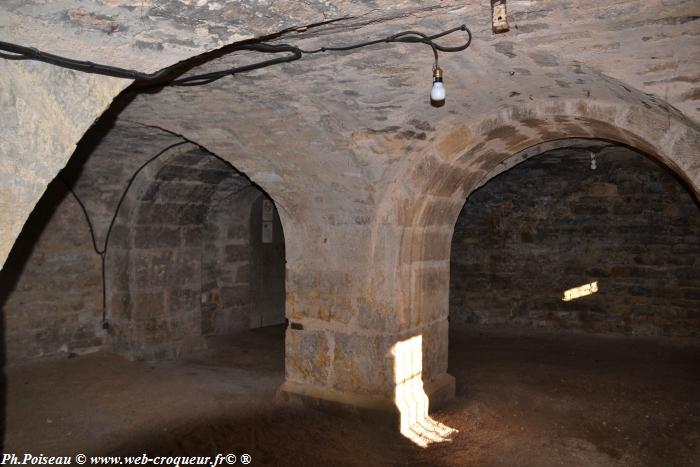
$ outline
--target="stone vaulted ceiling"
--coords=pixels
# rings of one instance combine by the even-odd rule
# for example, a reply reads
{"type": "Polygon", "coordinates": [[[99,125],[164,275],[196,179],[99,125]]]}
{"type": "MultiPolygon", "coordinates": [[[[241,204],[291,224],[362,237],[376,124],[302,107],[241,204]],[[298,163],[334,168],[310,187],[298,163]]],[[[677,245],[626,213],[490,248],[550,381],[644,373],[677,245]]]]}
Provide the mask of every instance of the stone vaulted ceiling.
{"type": "MultiPolygon", "coordinates": [[[[258,38],[310,48],[368,40],[409,29],[433,33],[465,23],[474,31],[474,44],[464,52],[440,55],[447,88],[447,106],[433,109],[428,103],[432,57],[429,48],[421,45],[385,44],[352,52],[312,55],[293,63],[262,69],[195,88],[167,88],[157,93],[121,96],[123,110],[115,118],[161,128],[189,139],[224,158],[268,191],[282,207],[282,214],[324,224],[402,223],[402,217],[416,217],[416,208],[396,208],[424,194],[462,198],[503,159],[525,147],[565,135],[608,137],[632,144],[630,137],[566,120],[564,116],[606,121],[648,136],[671,152],[678,139],[697,143],[697,126],[700,121],[700,5],[694,1],[508,1],[511,30],[502,36],[491,33],[489,1],[392,2],[384,1],[327,2],[245,1],[10,1],[0,4],[0,40],[22,44],[69,57],[151,72],[239,41],[258,38]]],[[[27,216],[49,182],[65,164],[83,134],[130,81],[59,69],[48,64],[0,60],[0,237],[0,254],[4,259],[27,216]]],[[[189,73],[209,71],[261,59],[254,53],[233,53],[200,64],[189,73]]],[[[697,184],[698,154],[681,154],[669,163],[697,184]]],[[[450,37],[445,43],[457,43],[464,37],[450,37]]],[[[640,148],[660,152],[658,147],[640,148]]]]}

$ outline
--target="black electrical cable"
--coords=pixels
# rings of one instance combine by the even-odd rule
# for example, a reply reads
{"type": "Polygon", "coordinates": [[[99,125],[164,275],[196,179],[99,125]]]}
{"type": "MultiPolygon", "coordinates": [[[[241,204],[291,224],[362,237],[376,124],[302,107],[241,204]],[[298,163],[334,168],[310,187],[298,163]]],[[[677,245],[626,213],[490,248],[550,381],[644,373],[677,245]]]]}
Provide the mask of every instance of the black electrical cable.
{"type": "Polygon", "coordinates": [[[290,44],[248,43],[237,44],[230,47],[226,53],[241,50],[254,51],[273,54],[284,53],[284,56],[228,69],[197,75],[174,79],[166,78],[172,71],[172,67],[163,69],[153,73],[144,73],[138,71],[64,57],[37,50],[38,49],[0,41],[0,50],[9,53],[0,53],[0,58],[11,60],[35,60],[66,68],[84,72],[134,80],[147,87],[180,86],[195,86],[207,84],[224,77],[273,65],[300,60],[304,54],[312,54],[335,51],[347,51],[383,43],[422,43],[431,47],[434,54],[434,67],[438,65],[438,52],[456,52],[464,50],[470,46],[472,39],[471,32],[465,24],[430,36],[416,31],[404,31],[380,39],[343,46],[325,47],[309,50],[305,50],[290,44]],[[437,44],[435,40],[458,31],[465,31],[468,39],[464,44],[450,47],[437,44]],[[163,77],[166,81],[158,82],[163,77]]]}
{"type": "MultiPolygon", "coordinates": [[[[287,53],[285,56],[241,66],[213,72],[158,82],[161,78],[167,77],[172,71],[172,67],[163,69],[153,73],[148,73],[86,61],[77,60],[52,54],[33,48],[11,43],[0,41],[0,58],[8,60],[34,60],[69,69],[89,73],[134,80],[146,85],[142,89],[155,87],[172,86],[192,86],[205,85],[227,76],[301,59],[304,54],[314,54],[335,51],[347,51],[383,43],[422,43],[431,47],[434,55],[434,67],[438,67],[438,52],[456,52],[466,50],[472,43],[472,32],[464,24],[431,36],[415,31],[403,31],[384,38],[344,46],[326,47],[310,50],[305,50],[290,44],[248,43],[231,46],[227,53],[240,50],[256,51],[264,53],[287,53]],[[436,44],[435,40],[458,31],[466,31],[468,40],[462,45],[449,47],[436,44]]],[[[80,206],[89,228],[94,251],[101,257],[102,267],[102,319],[104,328],[108,327],[106,319],[106,283],[105,262],[111,232],[122,204],[137,175],[150,163],[168,150],[188,142],[182,141],[167,147],[141,165],[131,177],[118,203],[108,229],[102,249],[98,247],[94,228],[86,208],[71,186],[61,179],[80,206]]]]}
{"type": "Polygon", "coordinates": [[[107,231],[102,249],[98,248],[95,230],[86,207],[80,198],[73,189],[60,175],[59,178],[79,204],[88,226],[91,237],[93,248],[96,253],[101,259],[102,283],[102,325],[104,329],[108,328],[106,316],[107,309],[106,296],[106,257],[111,233],[122,205],[131,187],[139,173],[147,166],[166,152],[175,147],[189,143],[189,141],[180,141],[166,147],[143,163],[131,176],[118,202],[107,231]]]}
{"type": "Polygon", "coordinates": [[[331,47],[322,47],[318,49],[308,50],[301,49],[301,53],[311,54],[329,51],[347,51],[381,43],[401,42],[408,43],[423,43],[429,45],[433,50],[435,58],[435,65],[437,65],[438,55],[438,51],[449,52],[456,52],[464,50],[470,46],[472,39],[471,31],[464,25],[447,30],[431,36],[415,31],[406,31],[395,34],[386,38],[347,46],[331,47]],[[468,36],[467,42],[463,45],[452,47],[442,46],[434,42],[434,40],[458,31],[465,31],[468,36]]]}

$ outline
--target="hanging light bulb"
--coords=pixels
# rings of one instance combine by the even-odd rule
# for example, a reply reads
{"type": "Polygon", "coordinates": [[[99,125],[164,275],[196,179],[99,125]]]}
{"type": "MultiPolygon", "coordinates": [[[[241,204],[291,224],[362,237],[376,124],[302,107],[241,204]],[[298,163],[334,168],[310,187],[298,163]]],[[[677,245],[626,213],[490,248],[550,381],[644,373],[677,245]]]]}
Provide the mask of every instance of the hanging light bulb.
{"type": "Polygon", "coordinates": [[[433,70],[433,84],[430,95],[431,101],[431,105],[435,107],[440,107],[444,105],[445,101],[445,89],[443,81],[443,71],[439,66],[435,66],[433,70]]]}

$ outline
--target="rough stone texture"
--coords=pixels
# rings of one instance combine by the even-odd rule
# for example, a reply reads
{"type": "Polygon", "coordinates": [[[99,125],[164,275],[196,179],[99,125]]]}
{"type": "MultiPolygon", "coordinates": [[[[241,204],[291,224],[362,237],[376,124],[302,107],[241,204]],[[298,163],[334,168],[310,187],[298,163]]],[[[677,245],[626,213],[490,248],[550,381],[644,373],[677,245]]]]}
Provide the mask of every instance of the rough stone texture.
{"type": "MultiPolygon", "coordinates": [[[[366,14],[377,9],[372,3],[343,1],[336,4],[325,2],[278,2],[274,4],[229,0],[197,2],[174,0],[139,1],[129,0],[63,0],[55,2],[32,0],[13,0],[0,3],[0,40],[37,48],[54,54],[146,72],[153,72],[228,44],[309,26],[340,18],[366,14]]],[[[65,165],[81,137],[108,106],[114,97],[132,82],[128,80],[81,73],[41,63],[0,60],[0,161],[0,254],[3,263],[29,214],[56,173],[65,165]]],[[[404,11],[412,2],[397,2],[384,6],[387,11],[404,11]]]]}
{"type": "Polygon", "coordinates": [[[246,281],[236,282],[237,270],[250,262],[250,247],[244,238],[246,231],[236,227],[249,223],[250,200],[241,201],[236,195],[244,188],[250,188],[250,183],[225,162],[191,144],[186,144],[171,149],[145,168],[134,184],[125,203],[128,207],[115,226],[128,232],[121,244],[114,244],[116,254],[108,270],[115,279],[110,282],[110,296],[123,297],[128,301],[122,316],[115,316],[112,325],[112,345],[115,350],[131,358],[163,358],[176,357],[203,346],[202,336],[210,334],[224,334],[247,328],[250,303],[249,285],[246,281]],[[245,260],[225,253],[233,246],[239,248],[248,256],[245,260]],[[228,238],[232,227],[235,234],[228,238]]]}
{"type": "MultiPolygon", "coordinates": [[[[434,142],[443,152],[457,141],[435,137],[435,130],[475,135],[461,129],[472,128],[519,107],[542,108],[552,103],[598,102],[615,105],[600,89],[598,71],[622,81],[631,92],[636,88],[676,106],[697,123],[697,77],[700,72],[697,45],[699,9],[695,1],[626,1],[607,6],[591,0],[568,5],[554,0],[510,3],[511,32],[495,36],[490,31],[490,9],[485,2],[365,2],[303,3],[276,2],[274,6],[254,3],[161,1],[148,3],[65,0],[61,2],[12,1],[3,3],[0,38],[37,46],[52,52],[151,71],[229,42],[287,30],[282,39],[306,45],[354,42],[359,36],[381,36],[403,29],[438,30],[446,26],[466,22],[475,32],[474,46],[466,53],[443,58],[450,106],[443,109],[425,108],[431,55],[414,46],[380,46],[368,52],[309,57],[298,63],[251,75],[262,76],[266,86],[259,86],[263,99],[251,94],[257,112],[240,111],[254,125],[264,121],[265,103],[274,100],[285,134],[302,134],[306,125],[327,126],[329,135],[299,141],[314,141],[319,148],[336,147],[341,160],[357,160],[341,172],[352,179],[360,167],[375,166],[373,170],[361,170],[365,182],[374,183],[383,172],[384,164],[401,155],[406,147],[418,155],[434,142]],[[333,83],[343,75],[342,86],[331,85],[326,92],[315,83],[333,83]],[[277,85],[270,75],[280,73],[284,85],[277,85]],[[307,24],[346,19],[306,29],[307,24]],[[308,124],[297,121],[298,113],[307,115],[308,124]],[[377,154],[394,156],[372,163],[377,154]],[[339,149],[350,144],[352,154],[339,149]],[[463,103],[452,99],[464,95],[463,103]],[[313,79],[302,78],[306,71],[313,79]]],[[[65,163],[83,132],[128,82],[61,71],[47,65],[1,61],[1,82],[4,126],[2,153],[12,156],[2,179],[19,177],[22,183],[8,184],[0,200],[2,211],[2,257],[7,254],[25,219],[52,175],[65,163]],[[28,145],[38,133],[50,144],[28,145]]],[[[292,172],[289,167],[261,164],[260,173],[292,172]]],[[[250,93],[234,80],[235,95],[250,93]]],[[[268,148],[277,144],[275,137],[260,146],[268,148]]],[[[326,164],[338,161],[329,155],[326,164]]],[[[232,62],[242,63],[238,53],[232,62]]]]}
{"type": "Polygon", "coordinates": [[[229,334],[248,328],[252,302],[250,269],[253,255],[250,243],[249,223],[251,207],[255,198],[261,196],[260,191],[249,185],[250,189],[241,188],[239,179],[229,178],[229,186],[219,189],[220,194],[210,205],[204,230],[202,253],[201,297],[202,331],[205,335],[216,334],[229,334]]]}
{"type": "MultiPolygon", "coordinates": [[[[353,52],[309,56],[300,61],[225,79],[204,87],[170,89],[124,101],[119,118],[159,127],[183,136],[232,163],[266,191],[277,203],[287,239],[287,315],[304,326],[298,333],[324,334],[329,349],[328,368],[294,381],[321,394],[334,390],[333,362],[340,361],[344,336],[361,335],[383,341],[380,347],[369,347],[377,358],[357,354],[356,365],[340,365],[344,381],[366,381],[372,393],[386,371],[390,344],[424,333],[424,359],[431,355],[424,379],[443,380],[446,357],[445,349],[448,287],[449,255],[452,229],[467,195],[512,162],[514,154],[561,137],[596,138],[627,144],[658,158],[679,173],[696,193],[700,193],[698,110],[695,88],[700,72],[697,1],[624,1],[610,5],[590,0],[572,3],[550,0],[509,3],[511,33],[491,35],[489,2],[387,2],[357,3],[364,16],[344,1],[319,8],[324,19],[351,18],[283,34],[278,40],[297,43],[308,48],[378,37],[408,29],[430,32],[466,22],[476,35],[472,48],[464,53],[440,56],[448,93],[446,106],[436,110],[427,104],[432,58],[425,45],[382,45],[353,52]]],[[[15,139],[11,160],[27,165],[51,163],[52,169],[33,183],[20,176],[0,202],[12,207],[0,223],[7,252],[41,188],[67,159],[77,138],[63,137],[61,145],[48,152],[25,151],[15,139]],[[34,188],[24,199],[18,193],[31,183],[34,188]]],[[[87,35],[77,35],[61,20],[53,52],[80,39],[94,60],[127,57],[134,67],[148,68],[173,58],[171,47],[160,53],[131,53],[129,46],[103,50],[87,35]]],[[[68,98],[75,126],[85,128],[102,108],[79,93],[68,98]]],[[[210,71],[256,59],[255,54],[235,54],[212,59],[193,71],[210,71]]],[[[287,345],[287,366],[300,367],[303,353],[300,338],[287,345]]],[[[194,36],[198,29],[178,14],[168,19],[194,36]]],[[[257,31],[277,32],[276,18],[262,19],[257,31]]],[[[41,128],[44,135],[64,134],[49,121],[41,128]]],[[[127,33],[116,31],[115,42],[128,43],[127,33]]],[[[167,43],[167,33],[155,27],[154,34],[167,43]]],[[[299,19],[317,21],[318,15],[310,14],[299,19]]],[[[12,104],[3,112],[17,112],[12,104]]],[[[16,164],[7,171],[14,178],[16,164]]],[[[384,387],[378,397],[391,393],[384,387]]]]}
{"type": "MultiPolygon", "coordinates": [[[[1,5],[0,37],[60,55],[68,55],[82,60],[107,61],[117,66],[151,72],[189,57],[236,42],[347,16],[366,13],[375,7],[371,1],[350,1],[330,2],[314,1],[296,2],[286,1],[280,2],[241,0],[194,1],[186,0],[65,0],[49,2],[38,0],[7,0],[1,5]],[[88,42],[91,47],[81,47],[88,42]]],[[[399,10],[415,2],[403,2],[383,5],[389,10],[399,10]]]]}
{"type": "Polygon", "coordinates": [[[39,63],[23,63],[0,60],[0,165],[0,257],[6,257],[26,220],[54,177],[65,165],[80,139],[95,119],[106,109],[113,97],[127,85],[124,81],[81,74],[39,63]]]}
{"type": "MultiPolygon", "coordinates": [[[[588,69],[561,67],[550,77],[531,74],[520,82],[538,96],[489,115],[486,109],[494,105],[486,96],[503,106],[511,97],[497,87],[490,96],[467,89],[467,83],[457,83],[448,108],[432,109],[416,93],[420,58],[400,48],[405,68],[388,70],[368,53],[346,54],[326,63],[315,57],[315,66],[308,70],[298,63],[219,82],[207,88],[167,89],[155,96],[138,96],[119,117],[169,129],[198,143],[232,163],[265,189],[279,206],[287,240],[287,317],[305,326],[296,332],[325,333],[330,351],[329,370],[316,372],[310,382],[298,371],[287,376],[290,390],[355,403],[364,397],[387,397],[391,388],[378,389],[392,370],[390,348],[407,337],[426,334],[448,320],[449,249],[453,225],[469,191],[496,173],[515,153],[543,142],[566,137],[603,138],[630,144],[657,156],[691,180],[697,179],[696,130],[686,118],[654,99],[588,69]],[[378,338],[382,352],[366,356],[372,345],[344,356],[347,335],[378,338]],[[331,82],[342,73],[344,94],[334,87],[314,85],[316,96],[300,99],[309,81],[331,82]],[[573,84],[553,98],[544,82],[566,79],[573,84]],[[453,108],[473,108],[475,121],[467,120],[453,108]],[[406,87],[386,75],[405,79],[406,87]],[[635,117],[644,108],[645,118],[635,117]],[[283,73],[296,77],[292,83],[283,73]],[[367,385],[359,390],[357,380],[367,385]]],[[[438,340],[424,339],[424,359],[432,362],[423,375],[427,383],[445,380],[446,332],[431,333],[438,340]]],[[[300,338],[287,344],[287,366],[304,367],[300,338]]],[[[467,61],[467,55],[454,58],[455,63],[467,61]]]]}
{"type": "MultiPolygon", "coordinates": [[[[263,193],[226,163],[189,142],[173,147],[148,164],[136,177],[120,209],[107,248],[107,320],[110,332],[102,330],[102,297],[99,255],[94,252],[87,222],[75,199],[68,193],[62,181],[54,182],[28,223],[2,277],[0,301],[7,331],[7,362],[14,363],[61,352],[88,352],[107,347],[131,358],[153,358],[174,357],[202,345],[202,335],[225,334],[248,328],[251,303],[249,268],[254,257],[249,240],[250,211],[254,201],[263,193]]],[[[184,140],[156,129],[125,123],[109,128],[95,128],[61,176],[83,201],[93,226],[98,249],[103,249],[108,228],[127,183],[141,165],[163,150],[184,140]]]]}
{"type": "Polygon", "coordinates": [[[20,363],[30,358],[89,352],[102,347],[106,336],[101,327],[101,285],[99,257],[94,253],[84,217],[77,203],[58,180],[51,185],[25,226],[21,237],[8,260],[8,267],[0,273],[0,316],[4,317],[5,339],[5,360],[10,365],[20,363]]]}
{"type": "Polygon", "coordinates": [[[559,149],[534,157],[494,179],[470,196],[457,221],[452,246],[450,302],[452,320],[484,325],[505,325],[651,336],[700,337],[700,212],[696,201],[670,172],[642,155],[621,147],[607,147],[597,155],[597,170],[590,170],[590,152],[585,149],[559,149]],[[568,301],[562,301],[565,291],[594,281],[598,283],[598,293],[568,301]]]}

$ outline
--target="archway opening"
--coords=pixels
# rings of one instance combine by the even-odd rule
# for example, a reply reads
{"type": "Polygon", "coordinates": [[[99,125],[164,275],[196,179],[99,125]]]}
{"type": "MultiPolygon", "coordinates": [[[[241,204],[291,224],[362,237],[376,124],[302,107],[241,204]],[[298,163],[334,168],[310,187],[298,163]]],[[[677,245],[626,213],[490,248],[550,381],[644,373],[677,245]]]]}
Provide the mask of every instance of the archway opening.
{"type": "Polygon", "coordinates": [[[450,339],[449,372],[456,377],[459,408],[440,420],[460,430],[470,429],[465,420],[478,420],[482,428],[476,437],[505,440],[493,449],[508,453],[508,443],[537,446],[532,463],[551,462],[563,451],[576,451],[591,464],[625,458],[634,463],[672,462],[682,464],[693,456],[691,434],[699,425],[689,409],[698,405],[692,394],[700,388],[700,380],[692,369],[700,360],[700,281],[700,208],[692,192],[670,171],[650,157],[624,146],[597,140],[565,140],[524,151],[490,174],[486,183],[470,194],[457,220],[452,241],[450,268],[450,339]]]}
{"type": "Polygon", "coordinates": [[[700,219],[697,200],[677,177],[649,157],[626,147],[593,140],[559,141],[558,147],[539,154],[531,150],[520,158],[523,162],[492,179],[470,195],[455,225],[451,254],[450,322],[486,326],[518,327],[635,336],[694,338],[700,337],[700,317],[693,313],[698,301],[698,254],[700,250],[700,219]]]}
{"type": "Polygon", "coordinates": [[[284,323],[284,236],[274,203],[264,192],[226,162],[195,145],[185,144],[169,150],[145,169],[124,202],[127,207],[115,223],[115,229],[125,233],[116,238],[107,269],[111,279],[108,285],[108,301],[114,306],[108,319],[115,350],[131,358],[166,358],[184,355],[206,348],[209,338],[245,334],[246,330],[284,323]],[[263,203],[269,212],[261,213],[263,203]],[[265,248],[269,243],[277,248],[265,248]],[[263,307],[265,320],[260,317],[263,307]]]}
{"type": "Polygon", "coordinates": [[[85,142],[66,169],[53,182],[35,210],[2,273],[2,310],[7,382],[7,449],[55,452],[54,445],[67,452],[101,451],[134,441],[134,430],[147,434],[161,426],[179,427],[186,420],[235,419],[255,407],[269,407],[284,376],[284,292],[285,262],[284,235],[275,204],[265,192],[227,162],[195,144],[161,130],[123,122],[102,130],[95,141],[85,142]],[[101,430],[91,430],[80,421],[92,416],[102,420],[101,430]],[[258,303],[267,291],[275,300],[258,303]],[[130,417],[115,416],[120,405],[130,417]],[[177,391],[164,391],[164,386],[177,387],[177,391]]]}

